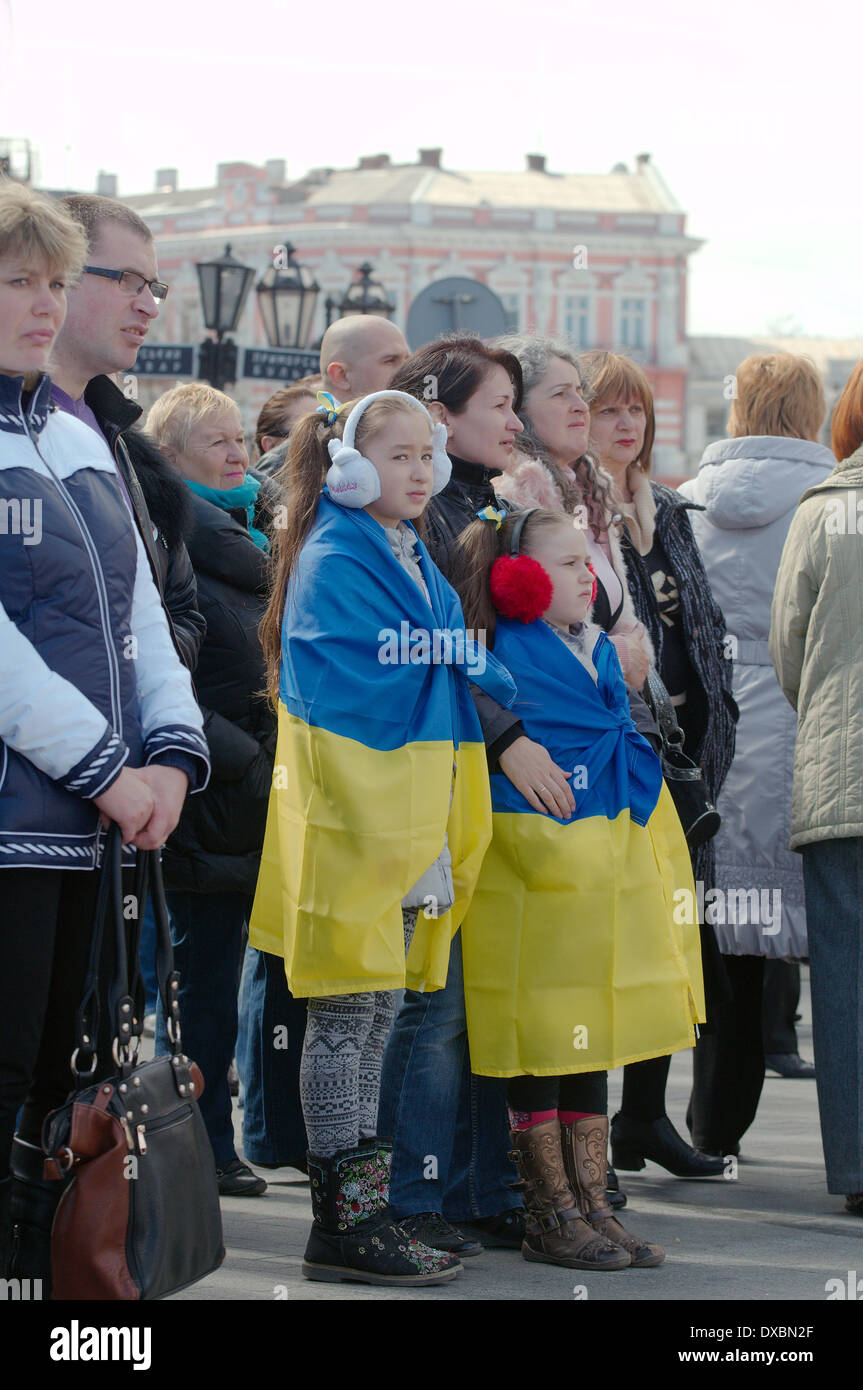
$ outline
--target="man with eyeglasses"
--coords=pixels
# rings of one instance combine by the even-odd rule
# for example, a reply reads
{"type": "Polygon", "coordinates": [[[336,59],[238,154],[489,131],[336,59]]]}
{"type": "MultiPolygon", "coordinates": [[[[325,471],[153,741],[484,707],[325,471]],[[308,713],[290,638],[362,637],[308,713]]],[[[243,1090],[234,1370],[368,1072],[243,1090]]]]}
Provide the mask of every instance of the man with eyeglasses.
{"type": "Polygon", "coordinates": [[[133,368],[140,347],[169,288],[158,279],[155,245],[148,227],[136,213],[119,201],[96,195],[75,194],[59,201],[84,228],[89,240],[88,258],[80,282],[67,291],[68,314],[54,349],[51,373],[54,403],[102,434],[112,451],[169,616],[178,652],[189,669],[194,669],[206,625],[197,605],[195,580],[183,538],[189,512],[187,490],[159,452],[135,426],[143,410],[125,395],[108,375],[133,368]]]}
{"type": "MultiPolygon", "coordinates": [[[[88,239],[88,258],[80,282],[67,290],[68,316],[54,347],[51,373],[53,402],[101,434],[109,446],[160,591],[180,658],[191,671],[195,668],[207,625],[198,608],[197,586],[184,539],[191,522],[188,489],[158,449],[136,425],[143,410],[116,385],[109,374],[129,371],[169,289],[158,280],[155,248],[150,230],[134,211],[115,199],[83,194],[67,196],[59,201],[84,228],[88,239]]],[[[154,959],[154,924],[149,906],[143,918],[140,959],[146,990],[145,1026],[150,1030],[157,994],[154,959]]],[[[173,755],[174,765],[189,774],[181,752],[173,755]]],[[[110,963],[104,962],[104,978],[109,978],[110,963]]]]}

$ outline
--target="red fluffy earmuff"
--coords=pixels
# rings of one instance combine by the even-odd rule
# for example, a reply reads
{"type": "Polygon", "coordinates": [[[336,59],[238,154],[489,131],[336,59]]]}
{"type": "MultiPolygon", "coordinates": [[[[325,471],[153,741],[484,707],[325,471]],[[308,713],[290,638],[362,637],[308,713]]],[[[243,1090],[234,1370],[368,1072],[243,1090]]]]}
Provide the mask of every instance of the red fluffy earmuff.
{"type": "Polygon", "coordinates": [[[502,556],[495,560],[490,573],[490,595],[495,608],[504,616],[527,624],[539,618],[549,608],[554,588],[548,574],[539,562],[524,554],[514,556],[502,556]]]}

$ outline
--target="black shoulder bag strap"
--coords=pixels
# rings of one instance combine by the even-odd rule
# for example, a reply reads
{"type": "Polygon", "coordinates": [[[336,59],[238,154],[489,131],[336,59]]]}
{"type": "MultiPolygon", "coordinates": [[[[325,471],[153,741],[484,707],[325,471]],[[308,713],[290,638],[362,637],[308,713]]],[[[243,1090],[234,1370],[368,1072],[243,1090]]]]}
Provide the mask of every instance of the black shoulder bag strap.
{"type": "Polygon", "coordinates": [[[107,999],[113,1042],[113,1059],[117,1067],[123,1069],[135,1066],[144,1024],[135,1003],[140,981],[138,950],[141,923],[146,902],[148,878],[157,931],[156,961],[158,985],[173,1055],[180,1055],[181,1036],[178,997],[180,978],[173,965],[173,953],[159,851],[138,851],[136,925],[127,944],[122,888],[122,843],[119,825],[111,823],[104,840],[95,917],[82,999],[76,1015],[75,1030],[76,1047],[70,1060],[76,1091],[88,1086],[95,1074],[98,1061],[96,1049],[100,1023],[99,971],[106,924],[110,917],[115,939],[115,974],[109,985],[107,999]],[[132,957],[132,979],[130,984],[129,953],[132,957]]]}

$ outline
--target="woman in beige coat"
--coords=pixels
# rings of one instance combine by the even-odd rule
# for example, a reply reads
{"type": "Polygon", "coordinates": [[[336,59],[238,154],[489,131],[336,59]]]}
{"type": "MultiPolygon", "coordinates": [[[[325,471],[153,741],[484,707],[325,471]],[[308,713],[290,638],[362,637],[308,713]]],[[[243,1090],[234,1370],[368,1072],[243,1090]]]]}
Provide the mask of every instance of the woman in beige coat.
{"type": "Polygon", "coordinates": [[[792,803],[791,848],[802,852],[809,945],[816,1077],[829,1193],[845,1193],[848,1212],[863,1216],[863,601],[863,361],[856,366],[834,413],[831,443],[839,464],[826,480],[803,494],[783,549],[771,613],[770,652],[781,688],[798,713],[792,803]]]}

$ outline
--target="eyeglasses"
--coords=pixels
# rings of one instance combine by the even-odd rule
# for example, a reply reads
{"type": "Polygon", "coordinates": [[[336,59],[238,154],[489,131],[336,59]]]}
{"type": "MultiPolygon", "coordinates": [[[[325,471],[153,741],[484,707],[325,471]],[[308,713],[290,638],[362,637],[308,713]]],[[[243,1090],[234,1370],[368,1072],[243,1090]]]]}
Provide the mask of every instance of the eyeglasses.
{"type": "Polygon", "coordinates": [[[156,280],[149,280],[135,271],[109,269],[86,265],[82,268],[85,273],[102,276],[116,281],[122,291],[132,297],[136,297],[141,294],[146,285],[149,289],[155,300],[164,300],[167,296],[170,286],[156,280]]]}

